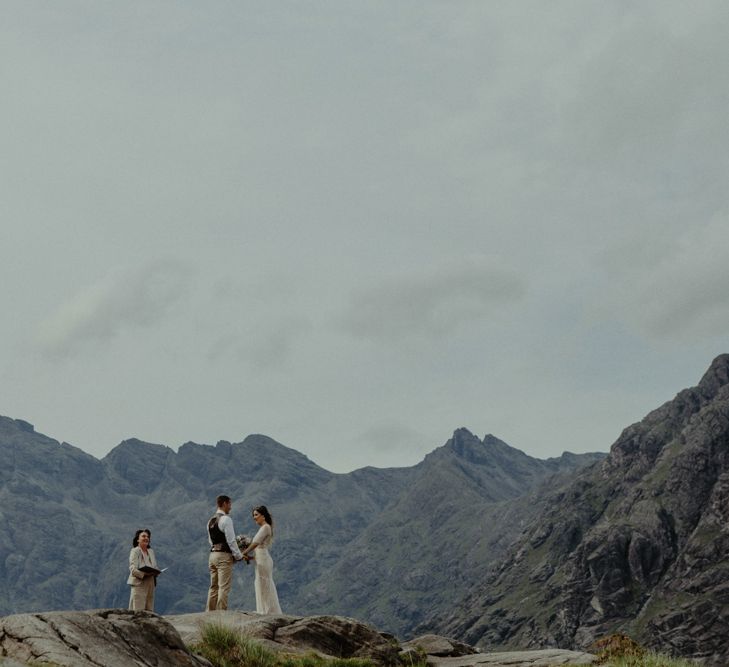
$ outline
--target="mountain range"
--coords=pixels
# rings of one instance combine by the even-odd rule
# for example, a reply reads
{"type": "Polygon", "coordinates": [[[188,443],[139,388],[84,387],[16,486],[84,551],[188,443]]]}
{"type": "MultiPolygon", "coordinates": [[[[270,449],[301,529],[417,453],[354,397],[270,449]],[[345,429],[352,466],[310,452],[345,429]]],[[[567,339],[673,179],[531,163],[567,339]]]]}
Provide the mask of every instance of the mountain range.
{"type": "MultiPolygon", "coordinates": [[[[127,558],[134,529],[149,527],[160,564],[169,567],[157,587],[156,610],[169,615],[202,610],[208,583],[205,526],[218,492],[232,496],[236,532],[254,532],[249,508],[263,502],[275,514],[274,573],[284,611],[304,615],[323,613],[357,617],[402,637],[434,631],[488,649],[559,647],[585,649],[599,636],[620,630],[657,650],[729,665],[729,362],[729,354],[717,357],[699,382],[624,430],[607,454],[568,454],[548,460],[535,459],[489,434],[481,439],[462,427],[414,467],[388,469],[366,468],[343,474],[330,473],[296,451],[258,434],[237,443],[183,444],[178,450],[130,438],[100,460],[41,434],[23,420],[0,418],[0,613],[127,606],[127,558]]],[[[239,609],[253,609],[253,568],[237,568],[230,603],[239,609]]]]}
{"type": "MultiPolygon", "coordinates": [[[[254,533],[250,507],[265,503],[274,513],[276,582],[285,611],[302,614],[325,613],[362,617],[396,634],[405,635],[431,611],[443,608],[485,572],[485,567],[502,554],[540,506],[529,494],[539,495],[543,485],[564,484],[576,470],[603,457],[599,454],[566,455],[545,461],[533,458],[489,435],[482,440],[459,428],[450,440],[413,467],[389,469],[364,468],[347,474],[330,473],[298,452],[261,435],[250,435],[240,443],[219,442],[214,446],[188,442],[177,450],[133,439],[122,442],[101,460],[39,433],[26,421],[0,417],[0,604],[0,615],[28,611],[126,607],[129,589],[125,584],[128,554],[135,528],[149,527],[160,565],[169,567],[157,586],[156,611],[171,614],[202,610],[208,584],[205,523],[214,510],[215,495],[225,492],[234,499],[232,515],[237,532],[254,533]]],[[[242,609],[254,609],[253,568],[241,565],[236,568],[231,604],[242,609]]]]}

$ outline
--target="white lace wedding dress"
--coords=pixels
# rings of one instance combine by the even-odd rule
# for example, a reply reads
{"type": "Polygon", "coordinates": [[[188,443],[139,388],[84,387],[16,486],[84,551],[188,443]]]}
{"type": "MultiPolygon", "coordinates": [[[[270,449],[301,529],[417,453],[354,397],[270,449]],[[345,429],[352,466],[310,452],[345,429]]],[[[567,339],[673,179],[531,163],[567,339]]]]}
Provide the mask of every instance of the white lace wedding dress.
{"type": "Polygon", "coordinates": [[[272,577],[273,561],[268,549],[272,542],[272,527],[265,522],[259,529],[252,541],[257,545],[255,549],[255,582],[256,612],[263,614],[278,614],[282,613],[278,598],[277,591],[272,577]]]}

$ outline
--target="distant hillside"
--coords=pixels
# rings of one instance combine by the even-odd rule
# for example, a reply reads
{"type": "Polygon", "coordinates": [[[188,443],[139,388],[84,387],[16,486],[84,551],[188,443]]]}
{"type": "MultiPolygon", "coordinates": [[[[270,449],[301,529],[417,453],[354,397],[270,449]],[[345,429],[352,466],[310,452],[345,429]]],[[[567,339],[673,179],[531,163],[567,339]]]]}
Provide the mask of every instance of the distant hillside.
{"type": "MultiPolygon", "coordinates": [[[[133,439],[124,441],[100,461],[72,446],[41,435],[24,421],[0,418],[0,614],[45,610],[125,607],[128,601],[127,558],[134,529],[149,527],[159,562],[170,568],[159,581],[155,609],[161,613],[185,613],[203,609],[208,583],[205,523],[212,512],[215,494],[226,492],[234,499],[233,516],[237,532],[254,532],[249,509],[255,504],[266,503],[275,514],[275,576],[284,609],[292,613],[356,615],[404,636],[429,612],[444,613],[451,601],[464,594],[539,509],[541,501],[531,495],[565,482],[574,471],[604,455],[568,455],[546,461],[534,459],[489,435],[482,442],[463,428],[416,467],[393,469],[368,468],[340,475],[324,470],[299,453],[259,434],[250,436],[240,443],[219,442],[215,446],[187,443],[178,450],[133,439]]],[[[254,609],[253,568],[240,565],[236,570],[231,602],[237,608],[254,609]]]]}
{"type": "Polygon", "coordinates": [[[580,472],[566,489],[557,489],[541,500],[541,511],[516,544],[457,605],[445,619],[437,609],[419,630],[437,627],[438,631],[487,648],[558,646],[566,648],[585,648],[597,637],[616,631],[625,631],[643,644],[718,665],[729,665],[729,354],[716,358],[696,388],[687,389],[637,423],[624,430],[603,463],[580,472]]]}
{"type": "Polygon", "coordinates": [[[302,602],[306,608],[323,613],[344,601],[348,613],[387,627],[397,633],[408,633],[432,611],[443,613],[484,576],[490,563],[500,556],[540,508],[543,489],[560,485],[573,474],[576,467],[601,460],[605,455],[569,455],[545,461],[532,458],[490,435],[481,441],[465,429],[459,429],[445,445],[430,454],[412,470],[411,477],[395,496],[384,498],[368,526],[349,543],[337,549],[337,558],[325,572],[302,589],[302,602]]]}

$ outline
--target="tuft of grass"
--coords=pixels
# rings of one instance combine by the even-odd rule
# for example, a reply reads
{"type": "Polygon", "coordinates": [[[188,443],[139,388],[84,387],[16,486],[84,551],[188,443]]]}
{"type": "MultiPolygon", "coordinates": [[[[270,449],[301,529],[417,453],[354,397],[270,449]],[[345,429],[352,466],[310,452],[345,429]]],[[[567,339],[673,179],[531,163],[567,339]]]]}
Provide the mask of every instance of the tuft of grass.
{"type": "MultiPolygon", "coordinates": [[[[602,663],[598,662],[592,663],[604,667],[699,667],[702,663],[685,659],[677,658],[671,658],[665,655],[656,653],[648,650],[642,657],[616,657],[602,663]]],[[[567,663],[561,667],[585,667],[584,664],[567,663]]]]}
{"type": "Polygon", "coordinates": [[[427,655],[424,650],[424,649],[419,646],[414,649],[400,654],[399,661],[401,667],[427,667],[428,663],[427,659],[427,655]]]}
{"type": "Polygon", "coordinates": [[[281,657],[277,667],[375,667],[375,663],[369,659],[359,658],[339,658],[327,659],[314,653],[309,653],[302,655],[293,655],[289,654],[281,657]]]}
{"type": "Polygon", "coordinates": [[[214,667],[375,667],[375,663],[371,660],[359,658],[342,659],[344,658],[326,659],[312,652],[302,655],[280,654],[270,650],[236,630],[221,624],[212,623],[201,626],[201,641],[190,646],[190,650],[204,657],[211,662],[214,667]]]}
{"type": "Polygon", "coordinates": [[[615,633],[594,642],[589,649],[597,655],[597,664],[604,664],[614,658],[640,658],[646,653],[645,649],[632,639],[626,635],[621,633],[615,633]]]}
{"type": "Polygon", "coordinates": [[[608,664],[609,667],[697,667],[698,663],[690,660],[670,658],[664,655],[648,651],[640,659],[632,658],[618,658],[608,664]]]}
{"type": "Polygon", "coordinates": [[[594,664],[606,667],[696,667],[699,663],[689,660],[672,658],[646,649],[625,634],[617,633],[600,639],[593,643],[590,650],[596,654],[597,660],[594,664]]]}
{"type": "Polygon", "coordinates": [[[295,656],[291,655],[282,656],[279,663],[279,667],[320,667],[323,661],[321,657],[313,653],[307,653],[309,654],[295,656]]]}
{"type": "Polygon", "coordinates": [[[327,659],[313,653],[302,655],[287,655],[280,660],[277,667],[375,667],[375,663],[371,660],[362,658],[339,658],[327,659]]]}
{"type": "Polygon", "coordinates": [[[236,630],[221,624],[210,623],[202,626],[201,631],[201,641],[189,647],[192,651],[206,658],[216,667],[277,667],[278,661],[276,654],[244,636],[236,630]]]}

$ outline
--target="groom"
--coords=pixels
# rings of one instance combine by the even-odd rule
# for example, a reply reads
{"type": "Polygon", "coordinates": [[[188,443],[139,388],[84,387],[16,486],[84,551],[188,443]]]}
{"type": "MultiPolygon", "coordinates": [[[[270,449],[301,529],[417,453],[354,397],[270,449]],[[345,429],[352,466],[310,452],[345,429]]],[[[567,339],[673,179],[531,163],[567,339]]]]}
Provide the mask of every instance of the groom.
{"type": "Polygon", "coordinates": [[[232,573],[234,562],[243,558],[236,542],[232,519],[229,515],[233,503],[228,495],[219,495],[216,499],[217,509],[215,515],[209,519],[207,526],[208,538],[210,546],[209,564],[210,578],[210,586],[207,599],[206,611],[226,610],[228,598],[232,583],[232,573]]]}

